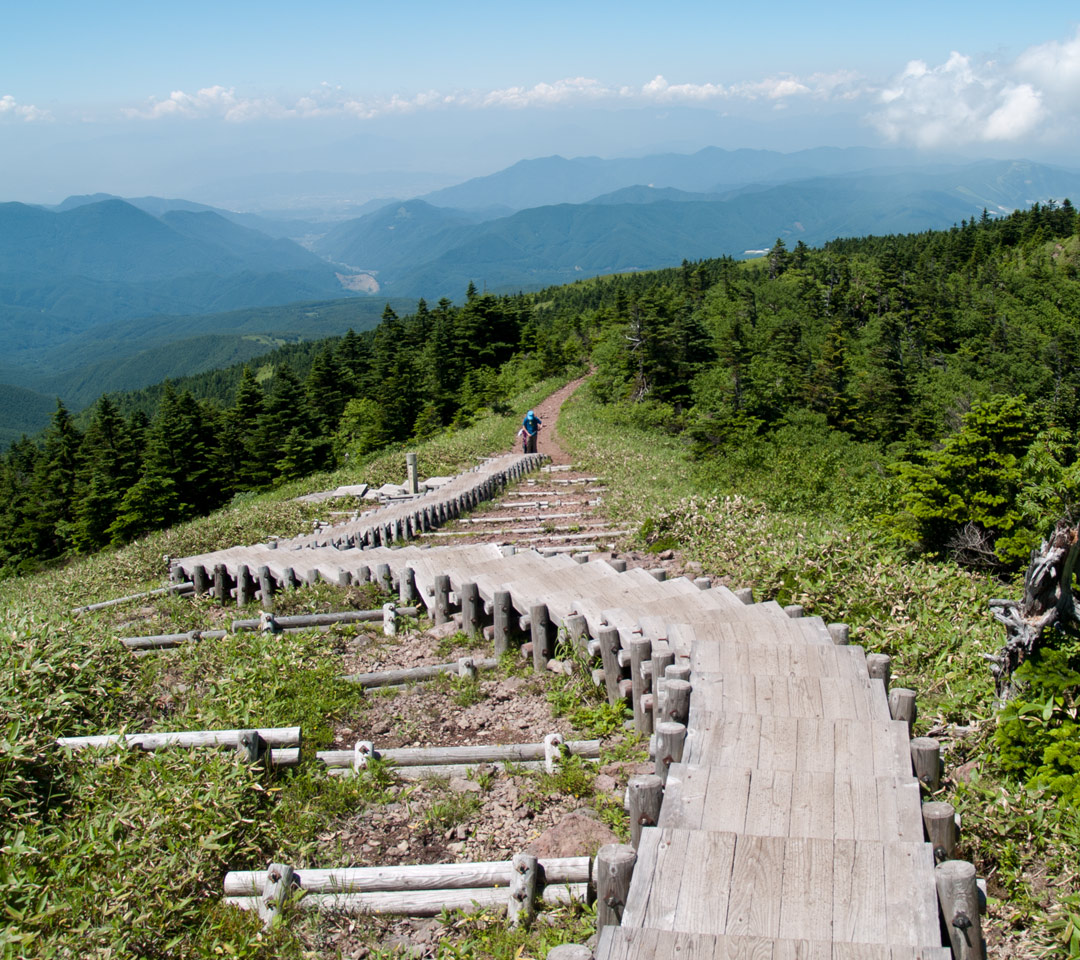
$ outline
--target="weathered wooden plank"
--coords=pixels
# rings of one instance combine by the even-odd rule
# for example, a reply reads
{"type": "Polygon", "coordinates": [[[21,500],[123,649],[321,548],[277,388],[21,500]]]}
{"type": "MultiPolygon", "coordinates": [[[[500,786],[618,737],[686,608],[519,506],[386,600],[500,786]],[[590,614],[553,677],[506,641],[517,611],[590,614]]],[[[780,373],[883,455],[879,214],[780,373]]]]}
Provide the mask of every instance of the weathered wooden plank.
{"type": "Polygon", "coordinates": [[[789,831],[793,773],[789,771],[756,770],[751,777],[744,829],[747,834],[771,837],[787,837],[789,831]]]}
{"type": "Polygon", "coordinates": [[[696,858],[696,849],[700,841],[701,834],[678,830],[663,830],[656,846],[656,861],[647,903],[642,915],[642,925],[664,930],[674,929],[675,914],[678,908],[684,873],[690,865],[689,861],[696,858]],[[688,845],[692,836],[695,841],[695,852],[688,858],[688,845]]]}
{"type": "Polygon", "coordinates": [[[834,826],[834,778],[832,774],[821,772],[799,771],[794,774],[792,785],[792,801],[789,828],[789,836],[822,839],[832,839],[834,826]]]}
{"type": "Polygon", "coordinates": [[[784,839],[744,836],[737,837],[732,874],[731,891],[728,902],[726,934],[774,937],[779,936],[782,882],[784,863],[784,839]]]}
{"type": "Polygon", "coordinates": [[[786,939],[826,940],[832,937],[833,905],[833,845],[831,841],[797,838],[789,838],[785,843],[784,852],[779,936],[786,939]]]}
{"type": "Polygon", "coordinates": [[[836,940],[857,943],[885,943],[886,928],[881,919],[886,915],[884,849],[882,844],[838,839],[834,844],[832,937],[836,940]]]}
{"type": "Polygon", "coordinates": [[[688,842],[688,855],[682,867],[681,894],[677,900],[673,923],[674,930],[702,933],[722,934],[725,930],[732,877],[732,868],[737,835],[730,832],[685,832],[688,842]]]}
{"type": "Polygon", "coordinates": [[[798,762],[797,769],[809,771],[832,773],[837,764],[834,724],[811,718],[802,718],[797,721],[798,725],[795,739],[798,762]]]}

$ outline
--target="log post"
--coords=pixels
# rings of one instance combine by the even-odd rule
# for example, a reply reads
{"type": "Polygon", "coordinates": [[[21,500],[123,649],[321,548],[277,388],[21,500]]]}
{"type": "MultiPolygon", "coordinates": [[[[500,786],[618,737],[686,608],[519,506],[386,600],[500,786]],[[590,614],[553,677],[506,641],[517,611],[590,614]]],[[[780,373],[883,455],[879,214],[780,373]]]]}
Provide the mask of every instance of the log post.
{"type": "Polygon", "coordinates": [[[639,845],[642,826],[657,826],[662,803],[664,783],[662,779],[654,774],[634,776],[628,781],[629,809],[632,845],[636,849],[639,845]]]}
{"type": "Polygon", "coordinates": [[[829,623],[827,628],[834,644],[839,645],[848,645],[850,642],[850,629],[847,624],[839,623],[829,623]]]}
{"type": "MultiPolygon", "coordinates": [[[[282,628],[272,612],[260,610],[258,630],[262,633],[276,634],[282,632],[282,628]]],[[[238,632],[238,624],[242,621],[234,621],[233,626],[233,633],[238,632]]]]}
{"type": "Polygon", "coordinates": [[[575,650],[584,658],[588,658],[588,631],[586,618],[578,614],[573,614],[565,619],[566,632],[575,650]]]}
{"type": "Polygon", "coordinates": [[[375,753],[374,745],[372,741],[362,740],[356,743],[354,747],[353,758],[353,770],[359,772],[367,767],[369,761],[374,757],[375,753]]]}
{"type": "Polygon", "coordinates": [[[475,680],[478,675],[478,669],[474,658],[470,656],[466,656],[458,659],[457,664],[457,674],[460,679],[475,680]]]}
{"type": "Polygon", "coordinates": [[[413,606],[418,599],[418,595],[415,584],[415,573],[412,567],[405,567],[402,571],[400,576],[399,593],[399,601],[402,606],[413,606]]]}
{"type": "Polygon", "coordinates": [[[627,560],[620,558],[614,558],[609,561],[609,565],[617,572],[622,573],[626,571],[627,567],[627,560]]]}
{"type": "Polygon", "coordinates": [[[698,589],[703,591],[711,589],[712,584],[710,578],[702,576],[694,579],[693,582],[698,589]]]}
{"type": "Polygon", "coordinates": [[[435,576],[434,593],[434,621],[436,625],[447,623],[450,618],[449,606],[450,577],[446,574],[435,576]]]}
{"type": "Polygon", "coordinates": [[[609,704],[615,705],[620,699],[619,682],[622,677],[622,670],[618,661],[618,652],[620,648],[620,638],[617,628],[611,627],[601,627],[598,632],[598,639],[603,667],[604,681],[609,704]]]}
{"type": "Polygon", "coordinates": [[[597,932],[607,926],[620,926],[637,855],[634,848],[626,844],[609,844],[600,847],[596,857],[597,911],[597,932]]]}
{"type": "Polygon", "coordinates": [[[268,566],[263,565],[258,568],[259,589],[261,596],[261,607],[267,610],[271,610],[273,606],[273,599],[276,592],[276,583],[272,575],[268,566]]]}
{"type": "Polygon", "coordinates": [[[752,587],[744,587],[734,591],[736,597],[743,603],[747,605],[753,605],[755,602],[752,587]]]}
{"type": "Polygon", "coordinates": [[[382,606],[383,614],[383,632],[385,636],[392,637],[397,635],[397,617],[396,604],[393,602],[388,602],[382,606]]]}
{"type": "Polygon", "coordinates": [[[665,678],[664,695],[662,706],[661,717],[663,721],[678,723],[684,725],[688,722],[691,692],[692,688],[690,683],[684,680],[665,678]]]}
{"type": "Polygon", "coordinates": [[[529,854],[519,853],[512,858],[512,876],[507,904],[508,918],[511,924],[516,926],[527,925],[534,919],[536,911],[535,903],[539,879],[539,865],[537,857],[529,854]]]}
{"type": "Polygon", "coordinates": [[[932,801],[922,804],[922,816],[927,838],[933,849],[936,864],[950,859],[958,841],[958,833],[955,810],[951,803],[932,801]]]}
{"type": "Polygon", "coordinates": [[[951,944],[954,960],[983,960],[984,954],[982,937],[979,894],[974,866],[966,861],[946,860],[935,867],[935,879],[940,907],[951,944]]]}
{"type": "Polygon", "coordinates": [[[802,618],[804,615],[804,607],[799,604],[790,604],[783,607],[784,612],[789,618],[796,619],[802,618]]]}
{"type": "Polygon", "coordinates": [[[671,764],[681,761],[687,729],[684,724],[670,722],[661,722],[656,726],[655,743],[655,773],[666,783],[669,768],[671,764]]]}
{"type": "Polygon", "coordinates": [[[414,495],[419,492],[418,484],[417,455],[415,452],[406,452],[407,482],[409,492],[414,495]]]}
{"type": "Polygon", "coordinates": [[[478,586],[474,581],[461,584],[460,595],[462,618],[462,629],[467,636],[475,639],[481,635],[482,623],[482,606],[478,586]]]}
{"type": "Polygon", "coordinates": [[[564,739],[562,735],[558,733],[553,733],[545,736],[543,741],[545,754],[545,771],[549,774],[554,774],[562,758],[562,748],[564,743],[564,739]]]}
{"type": "Polygon", "coordinates": [[[267,742],[256,729],[240,731],[238,735],[237,752],[245,763],[249,765],[265,760],[269,766],[272,757],[267,742]]]}
{"type": "Polygon", "coordinates": [[[887,693],[888,692],[891,675],[891,658],[885,654],[875,653],[866,655],[866,660],[869,677],[872,679],[879,679],[883,681],[887,693]]]}
{"type": "Polygon", "coordinates": [[[664,673],[665,681],[674,680],[680,680],[689,681],[691,670],[689,664],[683,663],[673,664],[666,667],[664,673]]]}
{"type": "Polygon", "coordinates": [[[194,567],[192,573],[192,580],[194,588],[194,592],[196,596],[201,596],[205,594],[209,588],[210,580],[204,565],[199,564],[194,567]]]}
{"type": "Polygon", "coordinates": [[[494,627],[493,640],[495,657],[501,657],[509,650],[509,642],[512,626],[512,615],[513,611],[511,594],[507,591],[498,591],[494,593],[493,604],[493,615],[494,627]]]}
{"type": "Polygon", "coordinates": [[[674,664],[674,652],[666,641],[656,642],[653,649],[651,661],[652,675],[652,714],[653,728],[662,719],[661,714],[665,692],[665,682],[666,668],[674,664]]]}
{"type": "Polygon", "coordinates": [[[892,719],[906,721],[910,732],[917,717],[916,698],[916,691],[906,688],[894,688],[889,693],[889,706],[892,719]]]}
{"type": "Polygon", "coordinates": [[[219,605],[223,605],[228,601],[230,590],[230,579],[226,568],[224,564],[216,564],[214,567],[213,580],[213,594],[219,605]]]}
{"type": "Polygon", "coordinates": [[[636,637],[630,640],[629,647],[631,663],[632,698],[635,729],[644,736],[651,734],[653,729],[652,715],[645,708],[644,697],[648,690],[642,666],[652,656],[652,641],[642,637],[636,637]]]}
{"type": "Polygon", "coordinates": [[[267,878],[258,906],[258,913],[264,924],[264,928],[268,930],[273,926],[284,909],[287,899],[295,884],[295,872],[292,866],[280,864],[269,864],[267,878]]]}
{"type": "Polygon", "coordinates": [[[546,671],[547,663],[551,656],[549,634],[551,624],[547,604],[535,604],[530,609],[530,624],[534,673],[542,674],[546,671]]]}
{"type": "Polygon", "coordinates": [[[661,582],[666,581],[667,577],[666,569],[661,568],[652,568],[648,572],[656,581],[661,582]]]}
{"type": "Polygon", "coordinates": [[[932,793],[939,789],[941,782],[941,771],[940,748],[939,742],[935,739],[927,737],[920,737],[910,740],[910,748],[914,773],[919,782],[932,793]]]}
{"type": "Polygon", "coordinates": [[[572,555],[572,559],[579,564],[586,564],[589,560],[589,554],[584,552],[572,555]]]}
{"type": "Polygon", "coordinates": [[[381,591],[388,594],[392,592],[392,578],[389,564],[384,563],[376,564],[375,571],[375,579],[378,586],[381,591]]]}

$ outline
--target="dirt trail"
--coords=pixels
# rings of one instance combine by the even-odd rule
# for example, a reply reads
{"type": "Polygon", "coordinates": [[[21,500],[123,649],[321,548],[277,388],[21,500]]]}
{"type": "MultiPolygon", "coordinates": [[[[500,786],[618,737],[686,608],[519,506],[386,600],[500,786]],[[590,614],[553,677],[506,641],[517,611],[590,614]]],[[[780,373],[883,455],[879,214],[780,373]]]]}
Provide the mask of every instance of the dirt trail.
{"type": "Polygon", "coordinates": [[[587,377],[582,377],[571,382],[542,401],[534,409],[543,424],[537,439],[537,452],[550,456],[552,464],[557,465],[569,464],[571,459],[558,442],[557,420],[563,403],[586,381],[587,377]]]}

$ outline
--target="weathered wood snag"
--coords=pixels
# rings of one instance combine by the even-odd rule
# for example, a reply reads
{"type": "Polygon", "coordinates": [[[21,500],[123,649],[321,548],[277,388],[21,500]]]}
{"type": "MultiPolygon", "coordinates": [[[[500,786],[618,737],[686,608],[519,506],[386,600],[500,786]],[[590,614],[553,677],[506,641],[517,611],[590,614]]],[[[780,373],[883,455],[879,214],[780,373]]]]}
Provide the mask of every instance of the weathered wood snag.
{"type": "Polygon", "coordinates": [[[1003,702],[1010,700],[1018,692],[1013,683],[1013,674],[1025,660],[1047,644],[1054,630],[1075,630],[1077,619],[1072,583],[1080,548],[1080,529],[1060,520],[1048,541],[1032,552],[1030,564],[1025,576],[1023,597],[1020,602],[1006,599],[990,600],[993,616],[1006,627],[1006,644],[996,656],[988,656],[998,695],[1003,702]]]}

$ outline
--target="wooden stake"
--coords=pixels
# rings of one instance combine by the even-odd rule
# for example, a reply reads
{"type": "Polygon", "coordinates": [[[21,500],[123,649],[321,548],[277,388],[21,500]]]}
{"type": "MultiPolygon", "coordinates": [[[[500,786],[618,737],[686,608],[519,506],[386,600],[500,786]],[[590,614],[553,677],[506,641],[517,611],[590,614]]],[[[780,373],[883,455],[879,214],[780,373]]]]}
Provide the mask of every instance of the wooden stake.
{"type": "Polygon", "coordinates": [[[839,645],[848,645],[850,641],[850,629],[847,624],[839,623],[832,623],[826,626],[834,644],[839,645]]]}
{"type": "Polygon", "coordinates": [[[685,725],[688,721],[692,686],[688,681],[675,679],[665,679],[663,704],[661,710],[662,720],[685,725]]]}
{"type": "Polygon", "coordinates": [[[240,731],[238,738],[237,751],[245,762],[250,765],[265,760],[269,763],[271,759],[271,755],[269,745],[256,729],[240,731]]]}
{"type": "Polygon", "coordinates": [[[652,728],[662,719],[661,714],[665,692],[665,675],[667,667],[674,664],[674,652],[666,641],[659,641],[654,644],[651,659],[652,678],[651,685],[653,696],[651,709],[652,715],[652,728]]]}
{"type": "Polygon", "coordinates": [[[393,589],[391,572],[389,564],[384,563],[376,564],[375,571],[375,579],[378,586],[382,592],[389,594],[393,589]]]}
{"type": "Polygon", "coordinates": [[[412,567],[405,567],[402,571],[400,576],[399,593],[399,601],[402,606],[413,606],[418,599],[418,595],[415,584],[415,573],[412,567]]]}
{"type": "Polygon", "coordinates": [[[887,693],[891,677],[891,659],[887,654],[873,653],[866,655],[866,660],[869,677],[872,679],[879,679],[883,681],[887,693]]]}
{"type": "Polygon", "coordinates": [[[642,666],[652,656],[652,641],[642,637],[636,637],[630,640],[632,696],[635,729],[641,734],[647,736],[652,733],[653,725],[652,714],[645,710],[644,697],[648,690],[642,666]]]}
{"type": "Polygon", "coordinates": [[[752,587],[746,587],[744,588],[740,588],[734,591],[736,597],[746,605],[751,605],[755,603],[752,587]]]}
{"type": "Polygon", "coordinates": [[[213,594],[215,599],[219,605],[223,605],[228,601],[230,590],[230,579],[226,568],[224,564],[218,564],[214,566],[213,581],[213,594]]]}
{"type": "Polygon", "coordinates": [[[618,652],[620,648],[620,638],[618,630],[613,627],[601,627],[598,632],[598,639],[603,667],[605,685],[609,704],[614,705],[620,701],[619,682],[622,677],[622,669],[619,665],[618,658],[618,652]]]}
{"type": "Polygon", "coordinates": [[[951,858],[958,840],[958,832],[955,809],[950,803],[931,801],[922,804],[922,816],[927,838],[934,851],[935,862],[940,863],[951,858]]]}
{"type": "Polygon", "coordinates": [[[511,594],[507,591],[498,591],[494,593],[493,604],[493,612],[494,630],[493,634],[494,652],[496,657],[501,657],[508,651],[513,611],[511,594]]]}
{"type": "Polygon", "coordinates": [[[480,637],[482,626],[482,609],[480,596],[477,584],[473,582],[462,583],[460,590],[462,614],[462,628],[466,635],[472,638],[480,637]]]}
{"type": "Polygon", "coordinates": [[[273,606],[273,599],[275,595],[277,586],[268,566],[262,565],[258,569],[259,588],[261,596],[261,607],[266,610],[272,610],[273,606]]]}
{"type": "Polygon", "coordinates": [[[627,567],[627,560],[620,558],[614,558],[607,562],[615,571],[621,573],[626,571],[627,567]]]}
{"type": "Polygon", "coordinates": [[[939,902],[952,948],[954,960],[984,960],[985,955],[982,938],[979,894],[974,866],[966,861],[947,860],[935,867],[935,879],[939,902]]]}
{"type": "Polygon", "coordinates": [[[549,633],[551,622],[546,604],[537,604],[530,607],[530,624],[534,673],[544,674],[551,654],[550,648],[549,633]]]}
{"type": "Polygon", "coordinates": [[[397,617],[396,604],[391,601],[383,605],[383,632],[385,636],[392,637],[397,635],[397,617]]]}
{"type": "Polygon", "coordinates": [[[578,614],[573,614],[565,619],[566,632],[570,639],[575,650],[584,657],[588,657],[588,647],[589,643],[587,622],[585,617],[578,614]]]}
{"type": "Polygon", "coordinates": [[[669,768],[672,763],[681,761],[687,731],[685,725],[672,722],[661,722],[656,726],[655,741],[655,773],[666,783],[669,768]]]}
{"type": "Polygon", "coordinates": [[[199,564],[194,567],[192,574],[192,579],[195,595],[200,596],[205,594],[209,588],[210,580],[204,565],[199,564]]]}
{"type": "Polygon", "coordinates": [[[545,758],[545,769],[548,774],[554,774],[562,758],[562,748],[564,743],[564,739],[562,735],[558,733],[553,733],[545,736],[544,740],[545,758]]]}
{"type": "Polygon", "coordinates": [[[785,606],[783,609],[785,614],[789,617],[795,619],[802,618],[804,615],[804,607],[799,604],[791,604],[785,606]]]}
{"type": "Polygon", "coordinates": [[[703,591],[711,589],[712,584],[710,578],[706,577],[699,577],[694,579],[693,583],[698,589],[703,591]]]}
{"type": "Polygon", "coordinates": [[[892,719],[908,722],[909,734],[917,717],[916,700],[916,691],[906,688],[894,688],[889,693],[889,706],[892,719]]]}
{"type": "Polygon", "coordinates": [[[634,847],[624,844],[609,844],[601,847],[597,854],[596,872],[597,892],[597,928],[598,932],[606,926],[620,925],[637,855],[634,847]]]}
{"type": "Polygon", "coordinates": [[[635,850],[639,844],[642,826],[657,826],[662,803],[664,783],[660,777],[653,774],[631,777],[628,783],[630,824],[631,828],[631,842],[635,850]]]}
{"type": "Polygon", "coordinates": [[[910,740],[910,748],[914,773],[919,782],[932,793],[939,789],[941,781],[940,745],[936,739],[925,737],[920,737],[910,740]]]}
{"type": "Polygon", "coordinates": [[[287,899],[295,884],[295,872],[292,866],[280,864],[270,864],[268,868],[268,877],[259,902],[259,915],[263,919],[265,929],[269,930],[282,913],[287,899]]]}
{"type": "Polygon", "coordinates": [[[507,904],[508,918],[513,926],[530,925],[536,914],[535,902],[539,878],[538,859],[532,855],[520,853],[513,857],[513,872],[507,904]]]}
{"type": "Polygon", "coordinates": [[[437,626],[448,622],[450,617],[449,608],[450,579],[449,575],[439,575],[435,577],[434,594],[434,621],[437,626]]]}

